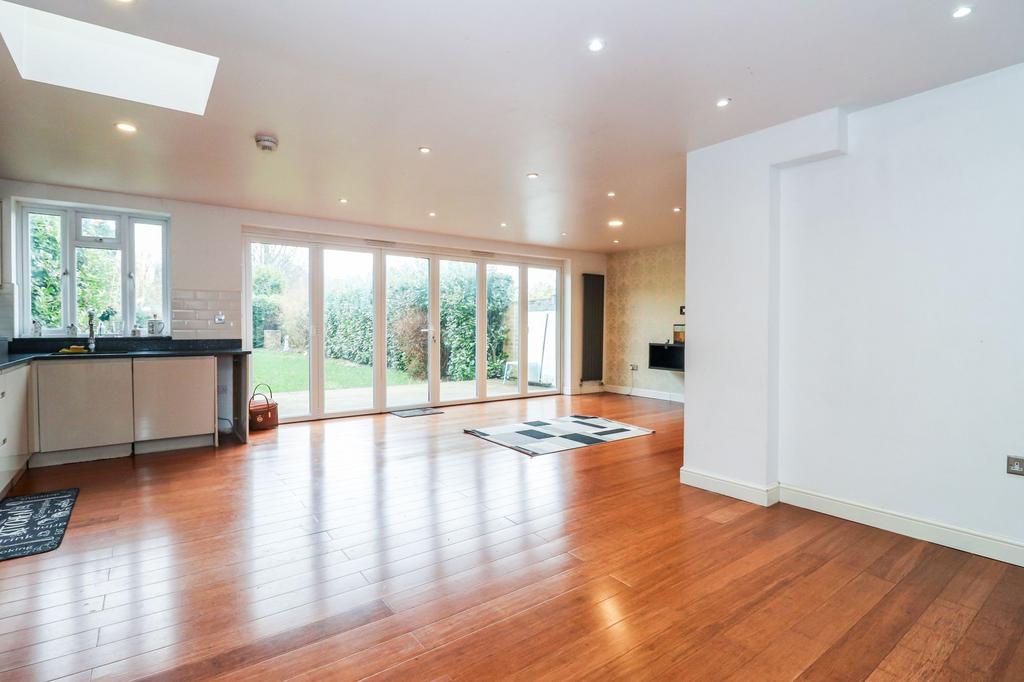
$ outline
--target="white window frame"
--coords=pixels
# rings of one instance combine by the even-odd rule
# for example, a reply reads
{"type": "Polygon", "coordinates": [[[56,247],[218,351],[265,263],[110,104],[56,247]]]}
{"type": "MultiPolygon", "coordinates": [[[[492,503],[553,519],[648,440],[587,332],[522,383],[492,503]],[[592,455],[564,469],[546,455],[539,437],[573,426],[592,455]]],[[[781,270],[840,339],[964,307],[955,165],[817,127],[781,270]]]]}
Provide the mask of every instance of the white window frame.
{"type": "MultiPolygon", "coordinates": [[[[19,202],[17,234],[20,245],[18,252],[18,280],[21,290],[18,328],[22,336],[30,336],[32,332],[31,298],[32,294],[30,262],[29,214],[55,215],[61,218],[61,261],[62,267],[61,328],[43,328],[43,336],[67,336],[67,327],[77,319],[75,254],[78,247],[116,249],[121,250],[121,328],[112,336],[127,336],[134,325],[136,302],[134,274],[135,244],[134,223],[159,224],[163,229],[162,250],[162,319],[169,325],[171,293],[170,288],[170,217],[166,215],[74,205],[19,202]],[[81,236],[81,222],[83,218],[114,220],[116,224],[116,237],[109,238],[81,236]]],[[[86,336],[89,330],[77,329],[77,336],[86,336]]]]}

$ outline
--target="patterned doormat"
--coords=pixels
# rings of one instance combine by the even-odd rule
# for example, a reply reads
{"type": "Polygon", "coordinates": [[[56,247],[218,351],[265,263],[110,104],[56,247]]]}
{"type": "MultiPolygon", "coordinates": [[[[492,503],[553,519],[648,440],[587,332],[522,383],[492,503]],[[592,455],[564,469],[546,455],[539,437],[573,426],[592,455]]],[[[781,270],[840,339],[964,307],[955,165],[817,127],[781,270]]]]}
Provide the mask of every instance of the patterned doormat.
{"type": "Polygon", "coordinates": [[[593,416],[572,415],[553,419],[538,420],[483,429],[466,429],[465,433],[473,435],[531,456],[540,455],[653,434],[652,430],[593,416]]]}
{"type": "Polygon", "coordinates": [[[0,561],[48,552],[60,547],[79,489],[69,489],[3,499],[0,503],[0,561]]]}

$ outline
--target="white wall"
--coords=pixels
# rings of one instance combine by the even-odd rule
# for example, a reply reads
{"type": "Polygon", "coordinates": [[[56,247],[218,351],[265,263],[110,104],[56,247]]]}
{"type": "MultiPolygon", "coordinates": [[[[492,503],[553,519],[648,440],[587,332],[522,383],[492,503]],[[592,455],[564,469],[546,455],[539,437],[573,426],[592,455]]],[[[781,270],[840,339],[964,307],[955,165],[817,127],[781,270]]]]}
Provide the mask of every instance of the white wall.
{"type": "Polygon", "coordinates": [[[15,200],[56,201],[164,213],[171,215],[171,287],[177,290],[201,290],[240,293],[243,285],[243,227],[269,228],[344,237],[369,238],[425,247],[483,251],[522,257],[554,258],[562,261],[566,302],[566,341],[563,365],[565,390],[579,393],[581,370],[580,342],[582,325],[581,298],[583,272],[605,273],[606,257],[600,254],[515,244],[486,239],[470,239],[396,228],[390,228],[162,199],[0,179],[0,199],[3,203],[2,286],[0,293],[0,335],[11,335],[14,331],[8,320],[15,300],[13,241],[15,200]]]}
{"type": "MultiPolygon", "coordinates": [[[[689,354],[685,481],[740,496],[750,492],[731,479],[770,491],[776,485],[782,500],[1020,564],[1024,562],[1024,479],[1005,474],[1005,456],[1024,451],[1024,64],[845,116],[846,154],[778,171],[777,199],[750,203],[752,184],[741,179],[763,165],[752,136],[697,152],[687,174],[697,212],[688,207],[688,341],[700,340],[702,352],[689,354]],[[757,215],[744,222],[711,220],[716,211],[730,211],[737,198],[757,215]],[[774,216],[778,229],[777,272],[763,262],[774,216]],[[702,160],[735,158],[738,180],[728,180],[702,160]],[[737,343],[741,326],[753,330],[757,352],[737,343]],[[757,340],[774,317],[776,328],[764,345],[757,340]],[[702,424],[709,409],[718,410],[714,429],[702,424]],[[741,478],[748,468],[768,473],[764,478],[741,478]],[[701,449],[724,437],[711,458],[701,449]],[[720,433],[730,421],[740,437],[720,433]],[[733,376],[722,370],[729,363],[741,365],[733,376]],[[692,461],[703,477],[686,475],[692,461]],[[764,292],[778,291],[774,307],[764,292]],[[725,272],[696,265],[714,262],[725,272]],[[773,455],[777,460],[777,476],[771,476],[773,455]]],[[[756,134],[776,137],[785,126],[756,134]]]]}
{"type": "Polygon", "coordinates": [[[1016,67],[849,116],[849,155],[785,173],[782,194],[781,452],[780,480],[785,484],[985,533],[1024,540],[1024,479],[1005,475],[1005,455],[1024,452],[1024,67],[1016,67]]]}
{"type": "Polygon", "coordinates": [[[687,305],[685,477],[712,475],[746,489],[753,500],[766,504],[769,491],[777,484],[777,337],[778,307],[776,282],[778,265],[777,178],[780,166],[839,152],[843,147],[841,113],[831,110],[688,154],[687,175],[686,289],[687,305]]]}

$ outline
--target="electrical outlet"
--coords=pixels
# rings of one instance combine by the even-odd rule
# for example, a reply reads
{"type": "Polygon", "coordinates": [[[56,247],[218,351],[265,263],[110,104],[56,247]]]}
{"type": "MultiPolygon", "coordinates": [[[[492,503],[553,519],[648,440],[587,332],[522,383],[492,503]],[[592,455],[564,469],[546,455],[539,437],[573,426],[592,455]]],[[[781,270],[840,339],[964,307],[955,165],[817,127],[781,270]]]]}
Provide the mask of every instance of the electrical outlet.
{"type": "Polygon", "coordinates": [[[1015,475],[1024,476],[1024,457],[1007,456],[1007,473],[1015,475]]]}
{"type": "Polygon", "coordinates": [[[223,312],[217,312],[214,318],[214,324],[221,325],[225,323],[225,316],[223,312]]]}
{"type": "Polygon", "coordinates": [[[631,371],[638,371],[638,364],[634,363],[630,363],[629,367],[631,371]]]}

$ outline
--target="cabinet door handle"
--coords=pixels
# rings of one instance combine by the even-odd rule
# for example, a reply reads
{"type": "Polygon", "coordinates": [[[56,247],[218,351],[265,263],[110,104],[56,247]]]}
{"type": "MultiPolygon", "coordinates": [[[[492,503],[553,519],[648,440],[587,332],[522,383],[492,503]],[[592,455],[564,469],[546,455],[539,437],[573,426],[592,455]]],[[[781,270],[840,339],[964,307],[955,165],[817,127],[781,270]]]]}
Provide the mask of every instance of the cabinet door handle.
{"type": "Polygon", "coordinates": [[[6,394],[6,391],[0,391],[0,399],[5,398],[6,394]]]}
{"type": "Polygon", "coordinates": [[[0,443],[0,446],[5,445],[6,445],[8,439],[5,436],[0,443]]]}

